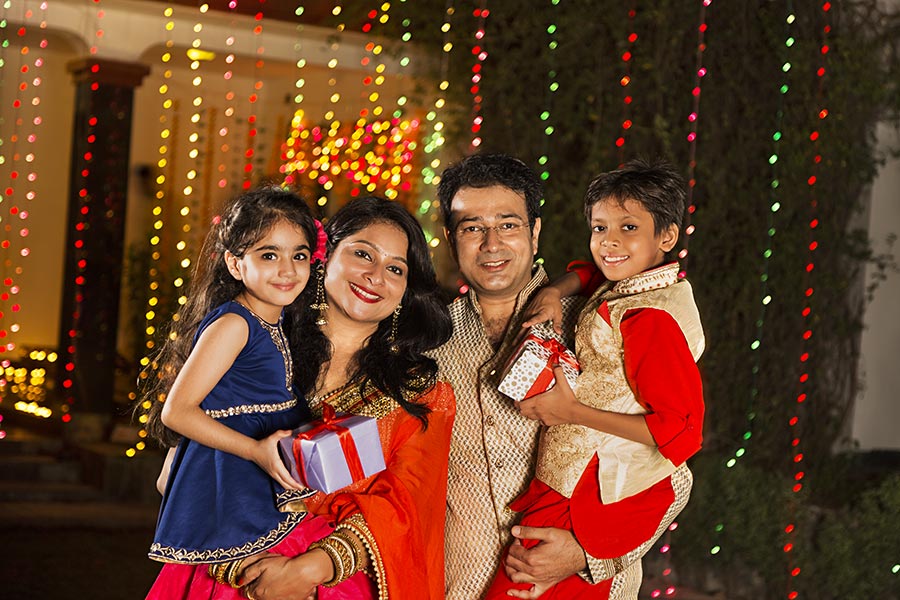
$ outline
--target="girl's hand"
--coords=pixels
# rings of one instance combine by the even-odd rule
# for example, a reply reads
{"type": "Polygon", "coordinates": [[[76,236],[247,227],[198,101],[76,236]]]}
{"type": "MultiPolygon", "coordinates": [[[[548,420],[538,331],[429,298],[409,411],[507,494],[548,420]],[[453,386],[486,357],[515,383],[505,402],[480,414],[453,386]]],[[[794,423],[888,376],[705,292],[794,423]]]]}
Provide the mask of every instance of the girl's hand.
{"type": "Polygon", "coordinates": [[[580,404],[576,398],[566,378],[562,368],[558,364],[554,368],[555,385],[549,390],[517,403],[517,407],[522,415],[530,419],[539,421],[544,425],[548,426],[575,422],[575,411],[580,404]]]}
{"type": "Polygon", "coordinates": [[[278,443],[282,438],[290,436],[292,432],[288,430],[280,430],[263,439],[256,442],[250,459],[268,473],[270,477],[285,489],[302,490],[306,488],[294,479],[283,462],[278,450],[278,443]]]}
{"type": "Polygon", "coordinates": [[[317,586],[329,580],[333,575],[333,566],[330,558],[322,549],[315,549],[292,558],[271,554],[257,560],[243,569],[242,578],[245,596],[259,600],[306,600],[315,596],[317,586]]]}
{"type": "Polygon", "coordinates": [[[557,334],[562,334],[561,326],[563,318],[561,300],[562,296],[560,291],[552,285],[548,285],[537,291],[523,310],[524,320],[521,327],[527,328],[537,324],[549,321],[551,326],[557,334]]]}

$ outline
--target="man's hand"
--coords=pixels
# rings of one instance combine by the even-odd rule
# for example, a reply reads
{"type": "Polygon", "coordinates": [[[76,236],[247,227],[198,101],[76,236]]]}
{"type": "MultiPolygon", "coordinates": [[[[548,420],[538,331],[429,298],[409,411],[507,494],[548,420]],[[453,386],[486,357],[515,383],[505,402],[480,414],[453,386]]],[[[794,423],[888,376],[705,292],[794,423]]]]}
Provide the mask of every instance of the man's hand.
{"type": "Polygon", "coordinates": [[[505,565],[506,574],[515,583],[534,583],[535,587],[527,591],[514,590],[507,593],[512,597],[528,599],[535,599],[552,586],[583,569],[587,566],[584,552],[572,533],[566,530],[548,527],[541,528],[514,526],[511,533],[517,539],[510,547],[505,565]],[[522,539],[540,540],[538,544],[527,550],[521,543],[522,539]]]}
{"type": "Polygon", "coordinates": [[[516,405],[521,414],[527,418],[540,421],[544,425],[549,426],[576,422],[576,411],[580,405],[566,378],[562,368],[557,364],[554,368],[555,385],[549,390],[521,401],[516,405]]]}
{"type": "Polygon", "coordinates": [[[244,567],[239,583],[244,586],[244,593],[248,598],[258,600],[310,600],[315,598],[317,586],[331,577],[332,571],[331,560],[326,553],[318,548],[292,558],[270,553],[264,553],[244,560],[251,563],[244,567]]]}

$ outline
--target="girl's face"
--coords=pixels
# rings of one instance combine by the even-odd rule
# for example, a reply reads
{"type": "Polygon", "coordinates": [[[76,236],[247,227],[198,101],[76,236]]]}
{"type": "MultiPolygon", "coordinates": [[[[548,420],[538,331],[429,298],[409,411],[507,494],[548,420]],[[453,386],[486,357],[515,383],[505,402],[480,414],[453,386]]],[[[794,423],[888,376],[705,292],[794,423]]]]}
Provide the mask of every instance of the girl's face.
{"type": "Polygon", "coordinates": [[[328,258],[325,281],[325,289],[329,306],[327,317],[329,321],[344,318],[357,323],[373,324],[373,330],[378,323],[389,316],[400,303],[407,287],[408,267],[407,259],[408,239],[402,229],[392,223],[376,222],[343,239],[334,249],[328,258]]]}
{"type": "Polygon", "coordinates": [[[655,228],[652,214],[636,201],[629,199],[622,204],[615,200],[605,200],[595,203],[591,208],[591,232],[590,247],[592,256],[595,263],[609,281],[620,281],[662,264],[666,253],[673,248],[678,238],[678,227],[672,224],[658,236],[655,232],[655,228]]]}
{"type": "Polygon", "coordinates": [[[262,238],[255,243],[239,258],[229,252],[225,251],[225,260],[231,275],[244,284],[244,290],[235,298],[271,324],[277,322],[283,308],[294,301],[307,284],[310,274],[310,244],[301,228],[287,221],[278,220],[262,238]]]}

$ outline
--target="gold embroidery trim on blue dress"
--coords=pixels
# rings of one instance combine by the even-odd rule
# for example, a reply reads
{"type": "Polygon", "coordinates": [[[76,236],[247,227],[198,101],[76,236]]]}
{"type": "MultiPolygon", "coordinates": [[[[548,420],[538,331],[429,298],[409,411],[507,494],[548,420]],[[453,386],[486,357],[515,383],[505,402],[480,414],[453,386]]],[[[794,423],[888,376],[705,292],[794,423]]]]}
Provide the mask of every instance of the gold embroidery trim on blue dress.
{"type": "Polygon", "coordinates": [[[294,398],[280,403],[270,404],[248,404],[231,407],[224,409],[208,409],[203,411],[213,419],[221,419],[233,416],[247,414],[270,413],[278,412],[292,408],[297,405],[297,399],[294,398]]]}
{"type": "Polygon", "coordinates": [[[288,342],[282,328],[283,315],[279,317],[278,323],[275,325],[271,324],[266,321],[247,306],[235,300],[235,302],[244,308],[257,320],[260,325],[270,336],[274,344],[282,355],[285,371],[285,385],[287,389],[291,389],[293,377],[292,368],[292,362],[290,354],[288,342]]]}
{"type": "Polygon", "coordinates": [[[193,550],[164,546],[158,543],[153,544],[148,555],[151,559],[163,562],[182,564],[192,564],[216,562],[220,562],[242,558],[264,551],[274,546],[284,539],[307,515],[307,513],[286,513],[283,521],[273,530],[257,539],[236,547],[207,550],[193,550]]]}

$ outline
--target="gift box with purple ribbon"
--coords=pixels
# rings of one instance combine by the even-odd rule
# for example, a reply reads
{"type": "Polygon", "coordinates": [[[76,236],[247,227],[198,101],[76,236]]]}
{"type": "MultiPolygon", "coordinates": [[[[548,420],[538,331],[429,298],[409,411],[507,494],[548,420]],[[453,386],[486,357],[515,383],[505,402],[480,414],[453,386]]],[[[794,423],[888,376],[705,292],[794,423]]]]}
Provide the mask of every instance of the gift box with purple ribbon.
{"type": "Polygon", "coordinates": [[[293,431],[293,435],[279,441],[279,451],[285,464],[296,481],[308,487],[327,493],[331,493],[386,469],[377,423],[374,418],[357,415],[338,415],[330,405],[324,404],[322,419],[311,422],[293,431]]]}
{"type": "Polygon", "coordinates": [[[532,329],[513,354],[503,371],[498,390],[517,401],[523,400],[548,390],[555,384],[553,368],[557,363],[562,367],[569,385],[574,389],[580,367],[574,353],[557,340],[532,329]]]}

